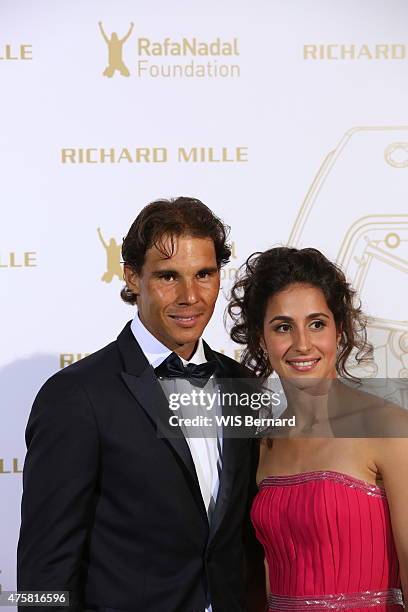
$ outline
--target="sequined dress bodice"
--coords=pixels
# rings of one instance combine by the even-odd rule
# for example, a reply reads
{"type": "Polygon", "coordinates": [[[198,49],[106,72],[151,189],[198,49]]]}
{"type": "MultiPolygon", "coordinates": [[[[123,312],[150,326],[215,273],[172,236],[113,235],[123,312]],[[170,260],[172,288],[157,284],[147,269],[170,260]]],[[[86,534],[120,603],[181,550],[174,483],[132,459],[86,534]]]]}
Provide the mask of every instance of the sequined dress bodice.
{"type": "Polygon", "coordinates": [[[326,607],[337,609],[402,611],[401,605],[396,605],[393,593],[400,588],[399,566],[393,539],[388,502],[383,489],[342,473],[331,471],[317,471],[285,476],[270,476],[261,482],[251,510],[251,517],[258,537],[264,548],[269,568],[270,591],[269,610],[322,609],[326,607]],[[364,599],[358,599],[351,605],[351,594],[367,593],[391,593],[390,597],[370,600],[370,605],[364,605],[364,599]],[[302,608],[296,608],[297,602],[304,602],[305,596],[315,598],[315,603],[302,608]],[[322,600],[332,601],[333,606],[316,604],[321,596],[322,600]],[[348,594],[341,605],[341,594],[348,594]]]}

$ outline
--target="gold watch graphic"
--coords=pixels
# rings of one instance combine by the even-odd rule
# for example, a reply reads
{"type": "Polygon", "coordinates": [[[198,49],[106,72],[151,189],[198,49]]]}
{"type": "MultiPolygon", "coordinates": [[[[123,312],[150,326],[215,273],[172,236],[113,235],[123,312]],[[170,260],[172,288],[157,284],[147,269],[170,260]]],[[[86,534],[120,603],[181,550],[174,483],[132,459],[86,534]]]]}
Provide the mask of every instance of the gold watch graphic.
{"type": "Polygon", "coordinates": [[[364,309],[370,316],[367,330],[369,339],[373,343],[375,351],[373,366],[354,368],[356,374],[366,378],[373,377],[399,379],[408,378],[408,219],[407,208],[408,180],[408,126],[382,127],[354,127],[344,135],[336,148],[327,155],[312,183],[295,221],[288,242],[290,246],[300,247],[314,246],[339,264],[358,293],[364,309]]]}

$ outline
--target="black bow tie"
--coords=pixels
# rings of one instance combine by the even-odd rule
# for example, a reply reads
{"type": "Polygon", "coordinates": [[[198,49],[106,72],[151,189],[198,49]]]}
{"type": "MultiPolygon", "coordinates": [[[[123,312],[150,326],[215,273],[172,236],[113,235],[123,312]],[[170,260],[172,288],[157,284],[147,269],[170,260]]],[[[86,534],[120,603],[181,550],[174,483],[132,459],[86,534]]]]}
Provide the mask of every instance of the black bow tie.
{"type": "Polygon", "coordinates": [[[162,364],[155,368],[155,372],[158,377],[169,378],[177,378],[188,379],[191,383],[200,387],[204,387],[208,380],[216,371],[216,361],[210,361],[200,364],[194,364],[188,363],[185,367],[177,354],[171,353],[162,364]]]}

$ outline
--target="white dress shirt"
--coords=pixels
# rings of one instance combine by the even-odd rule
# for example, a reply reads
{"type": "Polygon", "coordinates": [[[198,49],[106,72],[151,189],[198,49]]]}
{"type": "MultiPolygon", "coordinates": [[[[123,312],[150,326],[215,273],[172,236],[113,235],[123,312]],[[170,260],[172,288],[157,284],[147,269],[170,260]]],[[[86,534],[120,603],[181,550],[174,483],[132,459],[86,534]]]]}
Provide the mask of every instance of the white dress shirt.
{"type": "MultiPolygon", "coordinates": [[[[195,467],[200,488],[209,521],[210,523],[218,492],[222,457],[221,458],[222,438],[205,436],[201,437],[186,437],[195,467]]],[[[131,324],[131,329],[149,363],[155,368],[159,366],[172,352],[155,337],[143,324],[136,314],[131,324]]],[[[181,358],[184,365],[188,363],[199,364],[207,362],[201,337],[195,351],[189,362],[181,358]]],[[[181,379],[173,379],[171,383],[175,385],[173,392],[182,393],[188,391],[189,382],[181,379]]],[[[211,612],[211,606],[204,611],[211,612]]]]}

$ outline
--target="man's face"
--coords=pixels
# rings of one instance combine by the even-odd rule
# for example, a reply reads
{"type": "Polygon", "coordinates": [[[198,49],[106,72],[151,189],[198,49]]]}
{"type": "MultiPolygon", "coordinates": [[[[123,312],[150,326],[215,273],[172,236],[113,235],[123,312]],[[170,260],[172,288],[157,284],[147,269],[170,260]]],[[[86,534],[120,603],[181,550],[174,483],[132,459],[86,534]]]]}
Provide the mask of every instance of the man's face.
{"type": "Polygon", "coordinates": [[[184,235],[174,238],[174,253],[171,258],[166,257],[154,246],[147,250],[144,263],[140,274],[136,274],[129,266],[125,265],[124,273],[127,286],[136,294],[139,317],[147,329],[160,341],[170,349],[186,359],[190,358],[196,345],[212,315],[220,287],[220,275],[217,265],[214,244],[211,238],[200,238],[184,235]]]}

